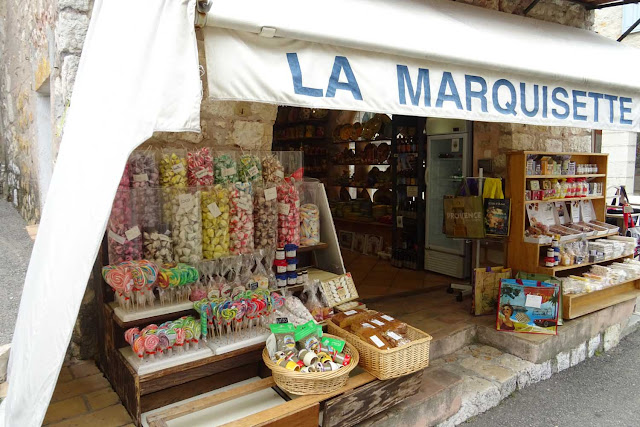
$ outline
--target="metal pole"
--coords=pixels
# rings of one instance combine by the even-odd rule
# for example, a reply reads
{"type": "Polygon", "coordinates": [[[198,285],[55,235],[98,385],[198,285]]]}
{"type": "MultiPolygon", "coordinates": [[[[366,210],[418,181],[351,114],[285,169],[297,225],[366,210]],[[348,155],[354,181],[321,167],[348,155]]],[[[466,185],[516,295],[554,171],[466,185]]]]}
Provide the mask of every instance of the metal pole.
{"type": "Polygon", "coordinates": [[[523,12],[523,16],[525,16],[537,5],[540,0],[533,0],[525,9],[523,12]]]}
{"type": "Polygon", "coordinates": [[[633,25],[632,25],[616,40],[619,42],[620,42],[630,34],[640,23],[640,18],[638,18],[633,25]]]}

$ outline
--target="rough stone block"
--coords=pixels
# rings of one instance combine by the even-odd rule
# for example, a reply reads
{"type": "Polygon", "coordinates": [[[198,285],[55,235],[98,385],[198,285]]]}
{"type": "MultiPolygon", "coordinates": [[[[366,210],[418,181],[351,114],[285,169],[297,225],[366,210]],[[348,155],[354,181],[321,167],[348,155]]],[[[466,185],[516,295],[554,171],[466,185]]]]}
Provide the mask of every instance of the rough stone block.
{"type": "Polygon", "coordinates": [[[598,334],[590,339],[588,343],[588,353],[587,353],[589,358],[593,357],[595,354],[600,348],[602,339],[600,334],[598,334]]]}
{"type": "Polygon", "coordinates": [[[52,402],[64,400],[78,395],[92,392],[110,387],[109,383],[101,373],[73,380],[62,384],[57,384],[52,398],[52,402]]]}
{"type": "Polygon", "coordinates": [[[58,9],[60,10],[68,8],[73,9],[78,11],[87,12],[89,9],[89,0],[58,0],[58,9]]]}
{"type": "Polygon", "coordinates": [[[517,374],[512,370],[475,357],[471,357],[460,361],[460,365],[464,368],[472,372],[485,379],[490,380],[495,382],[499,388],[501,400],[510,395],[516,389],[517,383],[517,374]]]}
{"type": "Polygon", "coordinates": [[[509,354],[504,354],[492,360],[491,362],[516,372],[517,376],[517,380],[516,385],[518,389],[521,389],[532,383],[532,372],[537,365],[530,362],[509,354]]]}
{"type": "Polygon", "coordinates": [[[57,49],[62,53],[80,53],[84,42],[89,22],[89,18],[84,14],[67,10],[65,10],[59,13],[58,24],[56,27],[56,35],[57,49]]]}
{"type": "Polygon", "coordinates": [[[521,133],[513,134],[513,148],[517,150],[529,150],[533,149],[535,140],[534,136],[526,134],[521,133]]]}
{"type": "Polygon", "coordinates": [[[232,131],[231,138],[233,143],[238,146],[245,149],[256,149],[261,147],[263,136],[265,132],[265,124],[258,122],[241,121],[239,120],[234,123],[233,133],[232,131]]]}
{"type": "Polygon", "coordinates": [[[456,332],[440,339],[432,341],[430,349],[430,357],[437,359],[446,355],[450,355],[473,342],[475,340],[476,330],[475,325],[469,325],[469,327],[456,332]]]}
{"type": "Polygon", "coordinates": [[[620,340],[621,332],[621,328],[620,324],[615,324],[606,329],[603,335],[604,339],[603,344],[604,351],[608,351],[618,345],[620,340]]]}
{"type": "Polygon", "coordinates": [[[570,367],[570,352],[568,351],[566,352],[562,352],[556,355],[555,359],[555,363],[553,365],[553,372],[555,373],[560,372],[570,367]]]}
{"type": "Polygon", "coordinates": [[[492,382],[478,377],[466,377],[461,385],[462,399],[462,404],[460,409],[457,414],[453,416],[450,420],[455,425],[459,424],[470,418],[486,411],[498,405],[501,399],[500,389],[492,382]]]}
{"type": "Polygon", "coordinates": [[[582,362],[586,359],[587,347],[587,342],[583,343],[579,346],[571,351],[570,362],[570,366],[574,366],[582,362]]]}
{"type": "Polygon", "coordinates": [[[73,86],[74,85],[80,58],[79,56],[73,55],[67,55],[63,60],[61,74],[62,84],[62,88],[64,95],[67,99],[71,97],[73,86]]]}

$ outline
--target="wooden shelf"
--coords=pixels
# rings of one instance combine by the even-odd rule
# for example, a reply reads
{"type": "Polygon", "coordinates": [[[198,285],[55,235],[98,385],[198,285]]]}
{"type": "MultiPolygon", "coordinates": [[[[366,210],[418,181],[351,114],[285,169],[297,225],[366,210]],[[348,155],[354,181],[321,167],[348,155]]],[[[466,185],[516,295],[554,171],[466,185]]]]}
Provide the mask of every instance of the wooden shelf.
{"type": "Polygon", "coordinates": [[[524,201],[525,204],[531,204],[549,202],[563,202],[581,200],[592,200],[601,199],[605,198],[604,194],[599,196],[590,196],[582,197],[568,198],[558,199],[540,200],[536,200],[524,201]]]}
{"type": "Polygon", "coordinates": [[[580,264],[576,264],[568,266],[564,266],[548,267],[540,266],[538,270],[542,273],[554,276],[556,272],[570,270],[592,265],[599,264],[607,262],[610,262],[622,259],[632,257],[632,255],[625,255],[617,257],[601,260],[596,262],[592,262],[580,264]]]}
{"type": "Polygon", "coordinates": [[[329,244],[322,242],[321,242],[316,245],[310,246],[300,246],[297,250],[297,252],[307,252],[315,250],[319,250],[328,248],[329,244]]]}
{"type": "Polygon", "coordinates": [[[596,291],[580,294],[573,294],[563,295],[563,319],[572,319],[619,303],[637,298],[640,294],[640,279],[636,279],[596,291]]]}
{"type": "Polygon", "coordinates": [[[382,223],[375,221],[364,221],[348,219],[336,217],[334,217],[334,222],[341,222],[358,224],[362,224],[371,225],[379,227],[387,227],[391,228],[393,224],[388,224],[382,223]]]}
{"type": "Polygon", "coordinates": [[[525,179],[554,179],[575,178],[593,178],[606,177],[606,174],[583,174],[579,175],[525,175],[525,179]]]}
{"type": "Polygon", "coordinates": [[[122,310],[114,301],[108,304],[113,310],[113,318],[118,325],[125,329],[145,323],[148,324],[155,323],[159,320],[165,321],[167,318],[176,319],[193,311],[193,302],[190,301],[166,305],[161,305],[157,299],[155,306],[144,310],[128,311],[122,310]]]}
{"type": "MultiPolygon", "coordinates": [[[[606,239],[609,235],[610,236],[618,235],[617,231],[616,233],[612,233],[605,235],[597,235],[582,237],[578,237],[574,240],[570,240],[560,243],[566,243],[578,241],[582,239],[583,238],[586,240],[602,239],[606,239]]],[[[525,242],[526,244],[530,244],[540,246],[551,246],[552,242],[546,243],[539,243],[525,242]]]]}

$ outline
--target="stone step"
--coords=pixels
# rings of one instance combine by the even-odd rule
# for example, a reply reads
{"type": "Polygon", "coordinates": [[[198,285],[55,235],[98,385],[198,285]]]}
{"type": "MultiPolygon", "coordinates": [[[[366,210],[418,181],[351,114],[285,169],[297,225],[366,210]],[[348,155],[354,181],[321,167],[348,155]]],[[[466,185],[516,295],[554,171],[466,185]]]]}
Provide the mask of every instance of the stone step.
{"type": "Polygon", "coordinates": [[[458,412],[461,406],[461,395],[459,391],[462,379],[459,375],[440,368],[427,368],[424,372],[421,386],[418,393],[391,408],[376,415],[357,425],[360,426],[387,426],[391,425],[412,426],[430,426],[435,425],[449,418],[458,412]]]}

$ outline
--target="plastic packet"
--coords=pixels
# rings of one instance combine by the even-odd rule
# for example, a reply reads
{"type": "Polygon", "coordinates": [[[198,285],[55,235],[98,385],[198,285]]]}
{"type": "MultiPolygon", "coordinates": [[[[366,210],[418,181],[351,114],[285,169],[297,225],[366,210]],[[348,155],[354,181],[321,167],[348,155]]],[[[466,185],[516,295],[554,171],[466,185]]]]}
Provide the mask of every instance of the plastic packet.
{"type": "Polygon", "coordinates": [[[284,180],[284,169],[276,154],[272,152],[264,152],[261,158],[262,166],[262,175],[264,183],[271,182],[278,183],[284,180]]]}
{"type": "Polygon", "coordinates": [[[244,153],[239,156],[237,161],[238,173],[238,179],[243,182],[262,183],[262,166],[259,157],[253,154],[244,153]]]}
{"type": "Polygon", "coordinates": [[[277,289],[276,276],[273,270],[273,265],[275,258],[275,248],[268,248],[262,249],[264,254],[262,261],[263,267],[267,275],[268,280],[269,284],[269,289],[273,290],[277,289]]]}
{"type": "Polygon", "coordinates": [[[270,331],[274,334],[276,341],[276,347],[278,352],[282,352],[286,353],[296,351],[295,329],[294,325],[290,323],[285,323],[283,324],[274,324],[270,325],[270,331]]]}
{"type": "Polygon", "coordinates": [[[319,209],[317,205],[317,189],[320,184],[313,182],[302,182],[297,185],[299,193],[300,207],[300,245],[305,246],[313,246],[320,243],[320,216],[319,209]]]}
{"type": "Polygon", "coordinates": [[[161,194],[158,189],[159,185],[159,171],[155,153],[149,150],[137,151],[132,154],[129,160],[129,167],[131,186],[133,189],[133,206],[134,212],[140,224],[143,229],[152,229],[158,226],[160,222],[161,208],[161,194]]]}
{"type": "Polygon", "coordinates": [[[229,192],[227,184],[215,184],[217,185],[206,187],[202,187],[202,197],[201,202],[203,233],[203,259],[218,259],[229,254],[229,192]]]}
{"type": "Polygon", "coordinates": [[[277,189],[275,183],[266,183],[263,185],[254,185],[253,209],[254,227],[254,247],[258,249],[271,247],[275,248],[277,244],[278,226],[278,212],[277,189]]]}
{"type": "Polygon", "coordinates": [[[181,262],[195,264],[199,262],[202,258],[202,234],[201,211],[201,192],[192,187],[191,189],[176,189],[173,197],[171,201],[172,217],[172,230],[173,236],[174,257],[176,261],[181,262]]]}
{"type": "Polygon", "coordinates": [[[187,165],[188,169],[187,174],[189,186],[205,186],[214,185],[213,159],[209,148],[205,146],[198,149],[190,150],[187,154],[187,165]]]}
{"type": "Polygon", "coordinates": [[[141,231],[136,221],[132,208],[131,189],[122,187],[118,187],[107,226],[107,236],[109,263],[114,264],[125,261],[132,260],[137,260],[142,258],[142,236],[141,231]]]}
{"type": "Polygon", "coordinates": [[[145,259],[152,261],[159,265],[173,262],[173,251],[171,227],[170,225],[160,224],[158,226],[149,228],[143,228],[143,254],[145,259]]]}
{"type": "Polygon", "coordinates": [[[295,333],[295,338],[298,348],[316,352],[317,353],[320,349],[320,340],[322,337],[322,326],[312,320],[296,328],[295,333]]]}
{"type": "Polygon", "coordinates": [[[183,188],[187,187],[187,167],[186,150],[179,148],[166,148],[161,151],[161,155],[159,164],[160,180],[160,185],[163,187],[172,187],[183,188]]]}
{"type": "Polygon", "coordinates": [[[252,274],[253,281],[257,283],[258,288],[267,290],[270,289],[270,282],[269,277],[264,265],[263,261],[266,255],[267,250],[260,249],[254,253],[255,263],[252,274]]]}
{"type": "Polygon", "coordinates": [[[238,180],[236,159],[236,152],[216,152],[214,160],[214,182],[217,184],[228,184],[236,182],[238,180]]]}
{"type": "Polygon", "coordinates": [[[300,209],[299,195],[295,184],[284,181],[277,186],[278,216],[278,232],[277,247],[283,247],[287,244],[291,244],[300,245],[300,222],[299,207],[300,209]]]}
{"type": "Polygon", "coordinates": [[[244,254],[252,252],[254,247],[253,210],[252,187],[251,183],[244,183],[236,182],[230,191],[230,223],[229,227],[230,241],[230,254],[244,254]]]}
{"type": "Polygon", "coordinates": [[[319,282],[318,280],[313,280],[305,285],[301,295],[304,305],[311,314],[314,319],[319,322],[324,320],[325,307],[318,296],[319,282]]]}

